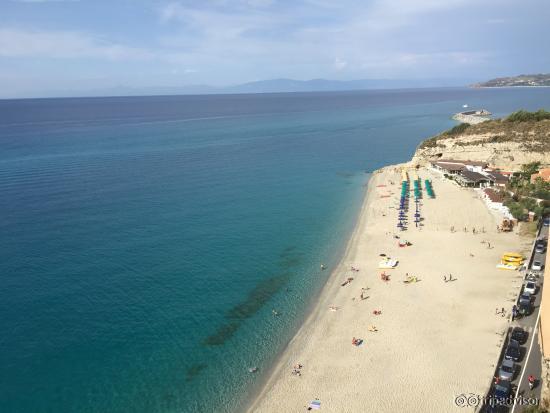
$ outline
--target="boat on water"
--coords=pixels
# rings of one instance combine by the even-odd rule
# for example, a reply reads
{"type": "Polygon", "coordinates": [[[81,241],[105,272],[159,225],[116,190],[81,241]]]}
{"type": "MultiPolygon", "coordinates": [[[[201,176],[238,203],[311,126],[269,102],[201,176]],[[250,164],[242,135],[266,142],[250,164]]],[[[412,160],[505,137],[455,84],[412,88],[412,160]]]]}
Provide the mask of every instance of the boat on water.
{"type": "Polygon", "coordinates": [[[462,107],[464,108],[468,108],[469,107],[468,104],[464,104],[462,107]]]}

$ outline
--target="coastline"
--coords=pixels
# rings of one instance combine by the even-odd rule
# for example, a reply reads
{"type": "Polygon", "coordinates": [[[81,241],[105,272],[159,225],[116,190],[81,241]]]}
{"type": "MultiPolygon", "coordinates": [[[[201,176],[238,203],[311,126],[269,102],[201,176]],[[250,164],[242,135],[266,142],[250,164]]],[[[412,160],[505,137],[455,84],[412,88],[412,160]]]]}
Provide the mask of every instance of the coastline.
{"type": "MultiPolygon", "coordinates": [[[[481,234],[471,247],[464,240],[470,241],[471,234],[449,234],[449,220],[467,219],[470,214],[476,223],[476,212],[487,225],[487,238],[495,238],[494,218],[477,197],[442,180],[424,168],[420,170],[421,177],[433,179],[436,193],[440,190],[447,195],[458,195],[463,203],[469,202],[475,207],[471,212],[467,204],[465,215],[458,217],[436,211],[438,199],[425,201],[427,211],[435,214],[427,217],[428,228],[418,231],[414,228],[398,234],[414,243],[410,248],[396,249],[393,236],[396,218],[388,203],[394,201],[400,179],[397,169],[406,164],[387,166],[373,172],[353,231],[340,262],[332,272],[302,325],[278,358],[256,397],[245,406],[248,412],[303,411],[309,401],[317,397],[323,401],[323,411],[354,411],[369,403],[382,412],[390,412],[409,403],[410,408],[441,412],[442,402],[449,412],[453,407],[453,396],[469,392],[483,394],[485,385],[492,373],[501,332],[507,325],[506,319],[494,317],[494,308],[507,305],[507,296],[514,287],[514,273],[495,270],[493,258],[504,250],[517,247],[519,239],[516,234],[505,234],[490,242],[497,247],[487,252],[490,256],[466,275],[442,293],[449,295],[453,305],[440,313],[435,328],[442,336],[433,343],[425,341],[433,331],[422,331],[422,325],[445,301],[431,293],[444,285],[441,277],[418,273],[416,267],[433,260],[434,234],[446,241],[449,236],[459,238],[460,249],[471,249],[478,253],[481,234]],[[397,253],[409,257],[395,270],[390,271],[392,278],[387,284],[379,280],[376,263],[382,250],[392,256],[397,253]],[[472,344],[471,339],[481,331],[483,336],[477,348],[486,352],[474,357],[469,366],[476,371],[458,372],[464,363],[464,356],[452,360],[454,353],[472,344]],[[468,296],[474,292],[477,270],[493,270],[481,290],[495,293],[471,303],[468,296]],[[406,270],[422,278],[418,284],[405,286],[401,281],[406,270]],[[461,312],[470,307],[483,310],[484,314],[478,321],[461,312]],[[419,400],[419,393],[439,391],[433,389],[443,385],[443,389],[430,400],[419,400]],[[363,346],[355,348],[349,343],[353,335],[365,339],[363,346]],[[385,400],[388,388],[394,388],[401,394],[392,401],[385,400]],[[304,366],[301,377],[291,375],[292,367],[298,363],[304,366]],[[382,330],[375,333],[367,332],[367,325],[377,322],[382,330]],[[369,298],[365,301],[358,299],[359,290],[367,287],[369,298]],[[426,364],[434,364],[428,369],[434,377],[426,379],[421,373],[426,364]],[[356,278],[349,286],[342,287],[340,282],[348,276],[356,278]],[[410,382],[404,381],[396,367],[405,364],[403,374],[410,382]],[[380,307],[383,313],[378,319],[370,313],[380,307]],[[410,309],[414,308],[423,293],[422,300],[416,309],[420,314],[411,314],[410,309]],[[360,272],[350,274],[349,267],[358,264],[360,272]],[[396,183],[393,187],[377,188],[392,180],[396,183]],[[393,193],[391,200],[380,194],[389,190],[393,193]],[[327,310],[334,304],[340,308],[335,313],[327,310]],[[454,290],[459,290],[460,297],[452,297],[454,290]],[[408,356],[411,350],[420,360],[408,356]],[[438,352],[442,354],[434,360],[429,359],[438,352]],[[414,328],[414,322],[419,322],[419,328],[414,328]],[[385,377],[390,371],[393,377],[385,377]]],[[[457,252],[455,246],[441,248],[439,262],[444,263],[457,252]]],[[[455,262],[443,269],[460,275],[464,269],[455,262]]],[[[428,272],[441,273],[437,266],[428,272]]]]}
{"type": "Polygon", "coordinates": [[[362,225],[361,221],[366,219],[366,212],[369,206],[369,200],[372,196],[373,188],[372,184],[375,176],[385,169],[394,166],[386,166],[372,172],[367,184],[367,188],[363,196],[361,206],[352,232],[347,242],[343,253],[337,265],[331,272],[319,294],[320,299],[312,304],[308,310],[303,322],[299,329],[282,350],[268,373],[268,376],[260,386],[260,390],[245,406],[245,411],[251,413],[256,411],[260,402],[267,392],[275,383],[279,374],[287,367],[287,358],[295,353],[295,349],[292,348],[306,335],[310,329],[314,328],[316,320],[325,313],[323,304],[339,286],[339,278],[336,276],[346,269],[345,264],[348,260],[349,256],[356,245],[357,238],[362,225]]]}

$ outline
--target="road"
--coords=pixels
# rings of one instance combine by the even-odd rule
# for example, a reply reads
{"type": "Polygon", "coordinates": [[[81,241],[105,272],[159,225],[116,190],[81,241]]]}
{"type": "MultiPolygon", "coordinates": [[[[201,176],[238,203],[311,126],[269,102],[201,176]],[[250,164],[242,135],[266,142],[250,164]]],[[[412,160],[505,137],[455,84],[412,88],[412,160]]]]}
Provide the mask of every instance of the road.
{"type": "MultiPolygon", "coordinates": [[[[522,381],[514,384],[518,385],[518,396],[531,397],[540,399],[541,387],[539,382],[531,392],[529,389],[527,377],[531,374],[540,380],[542,373],[542,356],[538,339],[538,335],[535,324],[540,307],[542,285],[544,280],[544,267],[539,279],[539,289],[536,295],[535,309],[532,315],[518,320],[518,325],[529,331],[530,335],[527,343],[531,343],[531,339],[534,334],[534,338],[531,350],[522,362],[522,369],[516,381],[522,381]]],[[[534,257],[533,261],[539,261],[544,264],[546,259],[546,252],[542,253],[538,253],[534,252],[534,257]]],[[[542,226],[538,239],[543,238],[548,239],[549,231],[549,227],[542,226]]],[[[524,410],[524,407],[518,406],[511,412],[520,412],[524,410]]],[[[528,347],[526,350],[529,351],[528,347]]]]}
{"type": "MultiPolygon", "coordinates": [[[[532,314],[520,318],[509,324],[511,328],[519,326],[529,333],[526,343],[522,347],[522,359],[516,364],[517,372],[512,383],[513,386],[516,390],[512,396],[521,396],[525,398],[536,398],[540,401],[541,386],[539,381],[532,391],[528,387],[528,376],[532,375],[539,379],[541,378],[542,361],[542,357],[538,340],[537,325],[540,306],[542,286],[544,279],[544,267],[542,271],[533,271],[530,266],[528,271],[521,272],[524,277],[529,273],[535,273],[539,276],[538,283],[538,289],[535,296],[534,307],[532,314]]],[[[509,409],[501,407],[492,411],[515,413],[520,413],[528,407],[516,405],[509,409]]],[[[542,253],[538,253],[533,250],[534,258],[528,262],[539,261],[544,264],[546,257],[546,251],[542,253]]],[[[536,239],[548,239],[549,231],[549,227],[542,226],[536,239]]],[[[486,405],[481,411],[491,411],[486,405]]],[[[505,352],[506,341],[501,353],[505,352]]],[[[499,362],[502,358],[502,353],[499,362]]]]}

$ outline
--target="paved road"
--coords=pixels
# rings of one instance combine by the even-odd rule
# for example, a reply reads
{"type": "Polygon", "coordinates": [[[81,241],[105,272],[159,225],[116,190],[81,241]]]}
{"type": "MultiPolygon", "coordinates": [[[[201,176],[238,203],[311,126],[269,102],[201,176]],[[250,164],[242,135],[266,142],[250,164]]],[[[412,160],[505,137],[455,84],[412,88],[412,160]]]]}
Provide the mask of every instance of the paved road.
{"type": "MultiPolygon", "coordinates": [[[[544,272],[542,270],[539,281],[539,290],[536,296],[535,307],[533,314],[522,319],[518,320],[518,324],[530,332],[530,336],[526,344],[531,344],[531,335],[534,335],[534,340],[529,357],[524,360],[522,364],[522,368],[516,380],[517,382],[520,378],[523,372],[521,383],[514,383],[519,386],[518,394],[527,397],[534,397],[540,399],[541,387],[539,382],[533,391],[529,390],[527,376],[532,375],[540,380],[542,373],[542,356],[538,339],[538,335],[535,324],[540,306],[542,285],[544,280],[544,272]]],[[[542,226],[538,239],[543,238],[548,239],[549,231],[549,227],[542,226]]],[[[534,261],[539,261],[544,264],[546,257],[546,253],[535,253],[534,261]]],[[[520,412],[525,409],[519,406],[515,408],[514,412],[520,412]]],[[[529,352],[529,346],[525,350],[529,352]]]]}
{"type": "MultiPolygon", "coordinates": [[[[516,320],[509,325],[513,327],[519,326],[529,333],[527,341],[523,346],[523,358],[520,363],[517,363],[517,372],[512,383],[514,388],[517,388],[517,395],[520,396],[540,399],[541,388],[540,383],[531,391],[528,385],[528,376],[532,375],[539,379],[541,378],[542,355],[541,355],[536,324],[540,307],[542,286],[544,279],[544,267],[542,271],[538,272],[539,276],[538,283],[539,287],[535,297],[534,310],[532,314],[516,320]]],[[[526,407],[517,405],[513,409],[500,408],[494,410],[501,412],[509,412],[518,413],[523,411],[526,407]]],[[[546,257],[546,252],[542,253],[537,253],[533,251],[534,255],[533,261],[539,261],[544,264],[546,257]]],[[[537,239],[545,238],[548,239],[549,231],[549,227],[542,227],[537,239]]],[[[490,411],[493,409],[483,409],[480,411],[490,411]]],[[[521,272],[525,278],[526,272],[521,272]]],[[[502,350],[505,351],[506,342],[502,350]]],[[[527,272],[532,272],[530,268],[527,272]]]]}

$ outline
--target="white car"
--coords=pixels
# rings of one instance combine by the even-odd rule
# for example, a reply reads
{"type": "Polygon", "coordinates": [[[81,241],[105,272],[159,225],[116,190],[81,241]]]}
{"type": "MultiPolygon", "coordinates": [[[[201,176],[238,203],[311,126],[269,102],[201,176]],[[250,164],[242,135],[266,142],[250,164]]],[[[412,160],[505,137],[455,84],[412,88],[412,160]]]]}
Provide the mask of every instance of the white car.
{"type": "Polygon", "coordinates": [[[533,261],[531,268],[533,270],[539,271],[542,270],[543,266],[541,262],[539,261],[533,261]]]}
{"type": "Polygon", "coordinates": [[[536,288],[537,288],[535,283],[531,281],[528,281],[524,286],[524,293],[530,294],[533,295],[536,293],[536,288]]]}

